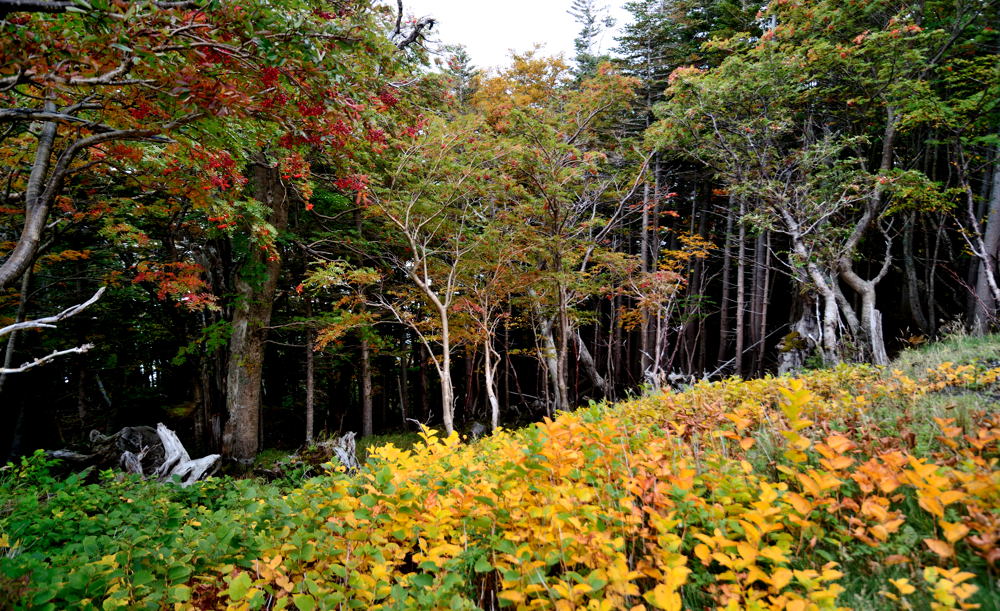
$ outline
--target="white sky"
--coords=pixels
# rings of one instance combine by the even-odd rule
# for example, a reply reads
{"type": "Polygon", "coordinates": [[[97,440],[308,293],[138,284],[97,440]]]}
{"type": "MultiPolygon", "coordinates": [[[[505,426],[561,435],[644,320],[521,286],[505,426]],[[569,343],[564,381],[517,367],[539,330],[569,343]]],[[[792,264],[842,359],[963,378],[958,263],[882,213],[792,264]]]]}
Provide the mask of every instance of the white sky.
{"type": "MultiPolygon", "coordinates": [[[[439,20],[435,38],[446,44],[465,44],[475,67],[484,68],[508,64],[509,49],[520,51],[530,50],[534,43],[544,43],[543,52],[549,56],[563,52],[568,60],[574,56],[573,41],[580,27],[568,13],[573,0],[503,0],[499,2],[487,0],[404,0],[404,13],[417,17],[432,16],[439,20]]],[[[603,32],[602,51],[614,47],[616,31],[630,16],[621,6],[625,0],[598,0],[597,6],[607,5],[616,21],[615,31],[603,32]]]]}

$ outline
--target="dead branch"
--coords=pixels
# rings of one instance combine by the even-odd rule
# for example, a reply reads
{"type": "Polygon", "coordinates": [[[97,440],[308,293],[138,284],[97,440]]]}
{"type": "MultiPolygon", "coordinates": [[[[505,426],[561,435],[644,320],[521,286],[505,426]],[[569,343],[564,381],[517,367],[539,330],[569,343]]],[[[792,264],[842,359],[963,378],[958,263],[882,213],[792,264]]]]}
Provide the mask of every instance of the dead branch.
{"type": "Polygon", "coordinates": [[[107,287],[101,287],[91,298],[84,302],[70,307],[56,315],[34,320],[16,323],[0,328],[0,337],[18,330],[34,328],[56,328],[56,323],[77,314],[98,301],[105,291],[107,287]]]}
{"type": "Polygon", "coordinates": [[[431,17],[423,17],[416,21],[413,26],[408,35],[395,45],[399,50],[404,50],[413,44],[419,42],[424,38],[425,32],[433,29],[436,24],[436,20],[431,17]]]}
{"type": "Polygon", "coordinates": [[[13,368],[6,368],[0,367],[0,375],[4,375],[24,372],[47,363],[57,358],[71,354],[81,354],[86,352],[93,348],[94,344],[85,344],[78,347],[62,350],[55,351],[48,355],[23,364],[19,367],[13,368]]]}

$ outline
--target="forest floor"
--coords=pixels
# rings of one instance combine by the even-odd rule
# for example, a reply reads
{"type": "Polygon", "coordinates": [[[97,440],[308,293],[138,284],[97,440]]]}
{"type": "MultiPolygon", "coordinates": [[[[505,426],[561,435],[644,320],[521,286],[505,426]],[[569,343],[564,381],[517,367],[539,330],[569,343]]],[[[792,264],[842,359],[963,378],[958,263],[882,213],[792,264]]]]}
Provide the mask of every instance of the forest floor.
{"type": "Polygon", "coordinates": [[[613,405],[594,405],[515,431],[504,431],[474,443],[427,434],[415,447],[378,446],[360,472],[348,474],[332,466],[319,477],[271,482],[214,478],[185,489],[105,474],[101,483],[55,478],[41,454],[0,470],[0,608],[361,608],[832,609],[1000,608],[997,566],[1000,552],[1000,338],[958,338],[905,352],[891,367],[846,366],[785,377],[700,383],[681,391],[664,391],[613,405]]]}

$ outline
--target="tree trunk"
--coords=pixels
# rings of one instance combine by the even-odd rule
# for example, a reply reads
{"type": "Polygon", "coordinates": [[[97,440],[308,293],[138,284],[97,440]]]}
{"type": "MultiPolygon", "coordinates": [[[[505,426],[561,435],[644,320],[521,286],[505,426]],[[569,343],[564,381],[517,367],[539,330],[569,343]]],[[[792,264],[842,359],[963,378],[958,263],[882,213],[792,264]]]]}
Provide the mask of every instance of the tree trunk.
{"type": "Polygon", "coordinates": [[[580,363],[584,366],[584,369],[596,389],[606,398],[610,396],[610,389],[606,379],[599,373],[595,362],[578,329],[575,333],[580,363]]]}
{"type": "MultiPolygon", "coordinates": [[[[15,317],[15,323],[25,322],[26,318],[27,303],[32,276],[32,267],[28,266],[21,278],[21,284],[19,298],[18,307],[15,317]]],[[[4,370],[12,368],[16,345],[16,341],[20,332],[15,330],[8,334],[7,339],[2,367],[4,370]]],[[[6,380],[7,374],[0,372],[0,396],[2,394],[3,387],[6,380]]]]}
{"type": "Polygon", "coordinates": [[[761,232],[756,238],[754,243],[751,297],[749,330],[750,374],[755,377],[761,375],[761,365],[758,358],[759,354],[758,349],[763,342],[762,329],[762,316],[764,308],[766,277],[764,260],[765,256],[765,233],[761,232]]]}
{"type": "Polygon", "coordinates": [[[495,361],[494,358],[500,356],[495,353],[490,335],[487,333],[483,343],[484,353],[484,371],[486,390],[490,407],[490,414],[491,430],[496,431],[499,426],[499,418],[500,406],[496,391],[495,361]]]}
{"type": "Polygon", "coordinates": [[[551,400],[547,410],[550,416],[555,410],[564,409],[565,397],[562,393],[564,386],[559,379],[560,374],[558,352],[553,333],[554,321],[552,317],[546,317],[542,314],[541,305],[536,291],[529,287],[528,292],[532,300],[533,309],[538,320],[538,335],[542,338],[541,359],[544,363],[550,383],[551,400]]]}
{"type": "MultiPolygon", "coordinates": [[[[650,212],[650,185],[648,179],[643,186],[643,202],[640,233],[640,271],[647,274],[650,270],[650,250],[649,246],[650,212]]],[[[641,318],[640,339],[641,366],[644,373],[650,366],[651,360],[650,347],[651,339],[650,328],[651,322],[649,308],[643,306],[640,313],[641,318]]]]}
{"type": "Polygon", "coordinates": [[[778,374],[783,375],[797,372],[803,369],[809,357],[817,347],[820,334],[816,314],[815,293],[810,292],[805,295],[798,295],[793,306],[793,311],[801,309],[789,332],[779,345],[778,354],[778,374]]]}
{"type": "MultiPolygon", "coordinates": [[[[35,155],[25,192],[25,216],[24,227],[15,247],[0,267],[0,289],[6,288],[28,271],[37,254],[54,195],[46,196],[49,188],[58,188],[58,185],[47,185],[58,125],[54,122],[45,122],[39,135],[35,155]]],[[[47,112],[56,112],[55,102],[50,98],[45,100],[44,107],[47,112]]]]}
{"type": "Polygon", "coordinates": [[[730,336],[729,321],[730,304],[732,288],[731,271],[732,266],[733,224],[734,212],[730,206],[727,210],[722,272],[722,292],[720,304],[719,341],[717,360],[720,365],[726,361],[729,352],[728,345],[730,336]]]}
{"type": "Polygon", "coordinates": [[[913,321],[922,332],[927,333],[930,329],[927,318],[924,314],[915,259],[913,237],[916,220],[915,213],[911,212],[907,217],[904,228],[903,237],[903,257],[906,286],[907,303],[913,321]]]}
{"type": "Polygon", "coordinates": [[[739,206],[739,217],[740,221],[737,242],[737,280],[735,314],[735,341],[734,374],[738,376],[743,376],[743,364],[745,312],[745,227],[742,221],[745,214],[745,203],[740,199],[739,206]]]}
{"type": "MultiPolygon", "coordinates": [[[[307,446],[312,445],[314,432],[314,417],[315,379],[314,364],[315,332],[311,326],[307,326],[306,331],[306,343],[305,350],[306,364],[305,419],[306,430],[305,433],[305,442],[307,446]]],[[[312,317],[311,308],[307,303],[306,317],[312,317]]]]}
{"type": "Polygon", "coordinates": [[[557,354],[558,372],[558,381],[562,403],[558,408],[567,412],[570,408],[570,399],[568,382],[569,374],[569,341],[573,330],[569,315],[567,293],[566,288],[560,284],[559,289],[560,348],[557,354]]]}
{"type": "Polygon", "coordinates": [[[838,308],[835,292],[830,288],[830,283],[835,282],[836,278],[822,279],[818,284],[823,301],[822,334],[822,350],[824,365],[830,367],[835,365],[840,361],[837,336],[838,308]]]}
{"type": "Polygon", "coordinates": [[[405,353],[399,357],[399,368],[397,371],[397,388],[399,396],[401,415],[401,422],[405,429],[409,416],[408,381],[408,367],[409,355],[405,353]]]}
{"type": "Polygon", "coordinates": [[[419,365],[419,378],[421,418],[422,422],[428,422],[431,412],[430,401],[430,377],[428,374],[428,366],[427,362],[429,358],[425,353],[426,349],[421,342],[415,342],[416,355],[419,365]]]}
{"type": "Polygon", "coordinates": [[[465,390],[463,400],[463,421],[475,420],[474,415],[477,404],[477,400],[475,384],[475,365],[476,353],[474,349],[474,345],[466,345],[464,350],[465,380],[465,390]]]}
{"type": "MultiPolygon", "coordinates": [[[[224,427],[222,450],[224,455],[249,462],[259,450],[261,410],[262,376],[266,330],[270,322],[275,292],[280,270],[280,261],[276,255],[270,257],[267,252],[251,246],[251,251],[235,282],[236,298],[230,342],[226,386],[227,420],[224,427]]],[[[261,153],[254,160],[252,177],[256,198],[271,210],[268,221],[280,233],[287,227],[288,211],[288,198],[277,167],[270,164],[261,153]]]]}
{"type": "Polygon", "coordinates": [[[553,333],[553,320],[549,318],[542,318],[539,327],[539,333],[543,341],[543,358],[549,379],[552,396],[551,404],[548,411],[550,415],[556,410],[561,409],[564,404],[564,400],[561,393],[563,385],[559,381],[559,364],[557,356],[558,352],[553,333]]]}
{"type": "Polygon", "coordinates": [[[370,362],[370,350],[368,340],[363,337],[360,341],[360,386],[362,421],[362,437],[369,437],[373,435],[373,408],[372,385],[370,362]]]}
{"type": "Polygon", "coordinates": [[[998,252],[1000,245],[1000,145],[998,145],[993,166],[992,187],[989,201],[986,225],[983,237],[983,247],[985,257],[990,260],[992,265],[986,265],[980,262],[976,283],[976,306],[973,321],[973,332],[979,335],[985,334],[992,322],[996,319],[998,303],[993,297],[988,274],[995,272],[998,252]]]}
{"type": "MultiPolygon", "coordinates": [[[[853,270],[853,259],[861,238],[873,222],[877,223],[878,216],[883,208],[882,196],[884,188],[880,181],[869,197],[862,217],[858,220],[839,257],[838,264],[840,276],[862,299],[862,313],[860,323],[860,329],[865,348],[866,356],[878,365],[887,365],[888,361],[881,328],[881,314],[875,310],[875,288],[888,272],[892,261],[891,244],[886,233],[887,244],[882,267],[874,279],[864,280],[853,270]]],[[[881,160],[879,170],[883,176],[893,168],[893,148],[896,132],[896,110],[890,106],[886,110],[886,125],[883,137],[881,160]]]]}
{"type": "Polygon", "coordinates": [[[767,328],[768,312],[772,287],[771,284],[770,251],[771,245],[771,235],[770,231],[765,231],[765,237],[763,251],[763,284],[761,292],[759,319],[759,326],[757,352],[758,375],[763,375],[764,371],[764,361],[766,353],[767,339],[767,328]]]}

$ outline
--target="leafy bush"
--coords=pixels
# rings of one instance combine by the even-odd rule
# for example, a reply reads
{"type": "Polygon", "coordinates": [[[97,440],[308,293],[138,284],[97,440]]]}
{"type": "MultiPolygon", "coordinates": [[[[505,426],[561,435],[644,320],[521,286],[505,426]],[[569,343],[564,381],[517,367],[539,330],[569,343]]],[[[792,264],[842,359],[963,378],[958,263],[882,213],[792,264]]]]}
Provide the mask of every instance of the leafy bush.
{"type": "Polygon", "coordinates": [[[79,474],[60,481],[48,474],[53,462],[39,452],[16,467],[8,465],[0,482],[0,573],[0,607],[69,608],[159,607],[191,599],[191,577],[230,564],[248,567],[261,548],[261,533],[271,513],[266,500],[279,491],[250,481],[214,479],[186,489],[128,477],[121,480],[111,473],[101,474],[101,484],[86,484],[79,474]]]}
{"type": "Polygon", "coordinates": [[[183,490],[128,480],[96,486],[50,481],[36,458],[4,477],[11,499],[0,522],[8,557],[0,561],[8,605],[156,607],[178,602],[180,608],[556,608],[652,608],[795,609],[878,608],[951,609],[998,606],[995,573],[1000,555],[1000,413],[994,400],[1000,369],[946,363],[916,378],[871,367],[841,367],[792,378],[699,383],[680,393],[663,393],[612,406],[595,405],[513,432],[501,432],[472,445],[426,433],[421,444],[406,450],[389,445],[373,450],[368,464],[355,476],[333,470],[286,492],[248,482],[214,480],[183,490]],[[976,392],[978,404],[949,401],[976,392]]]}

